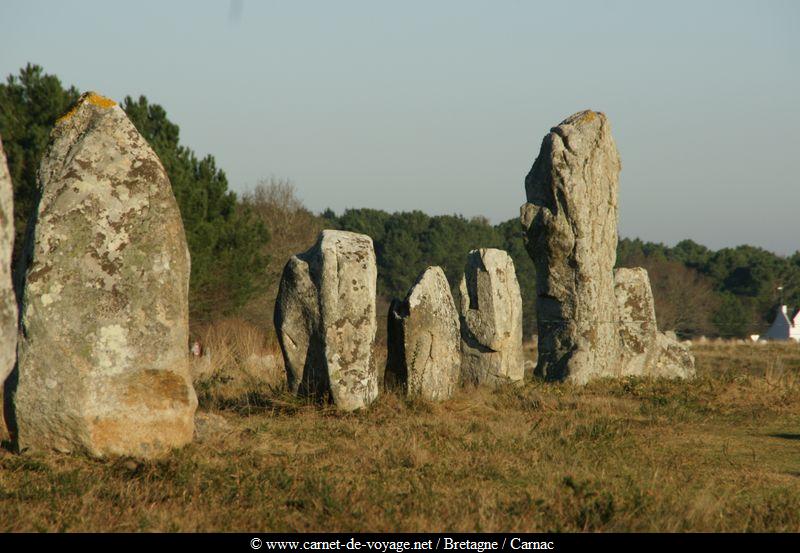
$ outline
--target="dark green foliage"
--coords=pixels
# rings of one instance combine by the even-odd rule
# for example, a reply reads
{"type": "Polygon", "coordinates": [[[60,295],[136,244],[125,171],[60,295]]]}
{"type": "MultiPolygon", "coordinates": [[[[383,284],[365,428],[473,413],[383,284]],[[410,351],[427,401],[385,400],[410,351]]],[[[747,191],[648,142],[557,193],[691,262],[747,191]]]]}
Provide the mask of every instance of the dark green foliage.
{"type": "Polygon", "coordinates": [[[338,218],[333,211],[328,209],[322,216],[335,224],[338,228],[367,235],[371,237],[376,244],[383,241],[385,231],[384,227],[390,216],[386,211],[367,208],[346,209],[338,218]]]}
{"type": "Polygon", "coordinates": [[[422,240],[430,218],[422,212],[415,211],[406,213],[397,213],[385,220],[383,237],[377,241],[375,245],[379,268],[383,275],[384,292],[396,297],[402,297],[421,271],[428,265],[434,264],[425,250],[422,240]]]}
{"type": "MultiPolygon", "coordinates": [[[[779,301],[778,286],[783,285],[785,304],[800,305],[800,251],[788,259],[749,245],[713,251],[690,240],[684,240],[671,248],[662,244],[624,238],[619,241],[616,266],[643,266],[650,270],[658,317],[666,329],[676,330],[683,338],[704,334],[726,337],[743,337],[752,333],[762,333],[774,315],[774,306],[779,301]]],[[[506,250],[514,260],[523,300],[523,326],[526,337],[535,332],[535,267],[524,248],[523,235],[518,219],[512,219],[494,226],[480,218],[467,219],[461,216],[429,216],[418,211],[392,214],[376,209],[348,209],[340,217],[328,209],[322,216],[333,227],[370,235],[374,239],[378,264],[378,292],[387,297],[403,297],[419,273],[431,264],[442,266],[454,291],[462,274],[466,255],[472,248],[495,247],[506,250]]]]}
{"type": "MultiPolygon", "coordinates": [[[[142,97],[137,100],[127,96],[122,104],[128,115],[159,156],[168,173],[182,216],[192,258],[190,306],[195,321],[235,311],[255,295],[269,279],[263,278],[268,233],[263,223],[251,213],[251,206],[229,191],[227,179],[210,155],[199,160],[191,150],[180,144],[178,126],[170,122],[164,109],[142,97]]],[[[686,336],[702,333],[731,337],[763,332],[774,315],[776,305],[781,299],[790,306],[800,306],[800,251],[787,258],[750,245],[713,251],[688,239],[672,247],[635,239],[620,239],[617,254],[617,266],[643,266],[649,269],[660,322],[686,336]]],[[[522,232],[517,218],[492,226],[483,218],[468,219],[458,215],[430,216],[418,211],[391,214],[379,209],[348,209],[339,216],[327,209],[321,216],[321,226],[366,233],[374,239],[379,271],[378,293],[386,297],[403,297],[420,272],[430,265],[441,265],[455,290],[461,277],[467,253],[474,248],[495,247],[508,251],[514,261],[522,294],[525,336],[535,332],[535,268],[523,246],[522,232]]],[[[16,244],[14,260],[19,250],[26,222],[33,212],[37,195],[36,172],[55,120],[76,100],[80,92],[74,87],[65,88],[56,76],[44,74],[42,68],[30,64],[0,86],[0,130],[14,187],[16,244]]]]}
{"type": "Polygon", "coordinates": [[[463,274],[467,254],[473,249],[494,247],[508,251],[514,261],[523,297],[524,327],[526,336],[535,331],[535,274],[532,263],[524,248],[519,220],[513,219],[494,227],[484,218],[467,219],[459,215],[430,216],[418,211],[394,213],[371,209],[348,209],[339,217],[329,210],[322,216],[334,226],[340,229],[367,234],[373,238],[377,257],[379,294],[388,297],[402,298],[421,272],[428,266],[437,265],[442,267],[453,290],[457,291],[458,284],[463,274]]]}
{"type": "Polygon", "coordinates": [[[502,237],[502,249],[506,250],[513,259],[521,291],[523,307],[523,328],[524,338],[528,339],[536,330],[536,273],[534,263],[526,251],[523,239],[524,233],[519,220],[515,218],[502,223],[495,227],[502,237]]]}
{"type": "Polygon", "coordinates": [[[427,253],[427,257],[434,262],[428,264],[441,265],[446,274],[452,287],[457,286],[463,274],[467,253],[475,248],[503,248],[502,237],[495,227],[491,226],[487,220],[480,218],[467,219],[460,216],[436,216],[430,218],[430,222],[426,231],[423,235],[423,245],[427,253]]]}
{"type": "MultiPolygon", "coordinates": [[[[191,257],[190,309],[195,320],[235,311],[259,290],[260,275],[266,261],[262,251],[268,235],[263,224],[256,219],[228,188],[228,183],[224,173],[216,167],[214,158],[210,156],[198,160],[193,152],[179,143],[179,127],[168,120],[165,110],[141,97],[135,101],[128,96],[122,104],[130,118],[160,158],[169,176],[182,215],[191,257]]],[[[36,173],[56,119],[78,99],[79,91],[74,87],[65,89],[57,77],[45,74],[41,67],[30,64],[21,70],[19,76],[9,76],[5,85],[0,83],[0,130],[14,186],[16,253],[21,245],[21,238],[28,220],[33,214],[38,193],[36,173]]]]}
{"type": "Polygon", "coordinates": [[[698,268],[704,266],[707,262],[712,252],[706,247],[688,239],[678,242],[671,250],[671,257],[677,261],[681,262],[685,265],[692,268],[698,268]]]}
{"type": "Polygon", "coordinates": [[[729,293],[724,293],[719,307],[714,314],[712,319],[721,337],[742,337],[752,326],[750,319],[751,315],[751,310],[747,308],[737,296],[729,293]]]}
{"type": "Polygon", "coordinates": [[[50,134],[56,120],[77,100],[79,93],[75,86],[65,89],[56,76],[44,74],[41,67],[29,64],[20,70],[19,76],[9,75],[5,84],[0,84],[0,132],[14,189],[15,240],[13,260],[18,259],[28,218],[33,211],[37,197],[36,175],[42,155],[48,143],[50,134]]]}
{"type": "Polygon", "coordinates": [[[760,248],[745,245],[713,251],[690,240],[681,241],[673,249],[660,244],[647,243],[637,239],[621,239],[619,243],[617,264],[624,267],[629,260],[640,256],[646,258],[655,256],[682,263],[709,278],[719,298],[719,306],[712,316],[718,336],[727,337],[741,337],[753,333],[762,333],[774,317],[774,307],[781,300],[792,307],[800,304],[800,251],[789,257],[783,257],[760,248]],[[783,287],[782,294],[778,289],[779,285],[783,287]]]}
{"type": "Polygon", "coordinates": [[[639,257],[665,259],[669,258],[667,247],[659,243],[645,242],[638,238],[632,239],[621,238],[618,242],[617,251],[617,267],[626,266],[625,260],[639,257]]]}
{"type": "Polygon", "coordinates": [[[150,104],[143,95],[137,101],[127,96],[122,105],[130,119],[156,152],[170,177],[172,188],[181,211],[191,256],[192,272],[190,291],[190,307],[194,320],[206,320],[218,314],[228,314],[238,309],[260,289],[264,281],[261,274],[266,266],[266,259],[262,253],[268,234],[263,224],[253,215],[248,207],[238,202],[235,193],[229,191],[227,179],[223,171],[217,168],[212,155],[198,160],[193,151],[179,143],[179,128],[167,118],[165,110],[157,104],[150,104]]]}

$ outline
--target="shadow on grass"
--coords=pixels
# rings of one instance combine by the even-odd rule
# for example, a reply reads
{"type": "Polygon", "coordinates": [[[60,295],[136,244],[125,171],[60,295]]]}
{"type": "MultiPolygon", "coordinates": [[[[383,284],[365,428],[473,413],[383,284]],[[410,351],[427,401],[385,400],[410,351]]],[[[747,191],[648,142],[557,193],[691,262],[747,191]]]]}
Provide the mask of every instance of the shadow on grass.
{"type": "Polygon", "coordinates": [[[251,391],[234,397],[209,399],[201,397],[199,402],[201,407],[206,408],[210,407],[225,411],[232,411],[244,416],[269,412],[276,414],[293,414],[301,410],[311,407],[310,402],[305,402],[286,393],[279,393],[251,391]]]}
{"type": "Polygon", "coordinates": [[[770,434],[767,436],[771,437],[783,439],[788,440],[800,440],[800,434],[786,433],[773,433],[775,434],[770,434]]]}

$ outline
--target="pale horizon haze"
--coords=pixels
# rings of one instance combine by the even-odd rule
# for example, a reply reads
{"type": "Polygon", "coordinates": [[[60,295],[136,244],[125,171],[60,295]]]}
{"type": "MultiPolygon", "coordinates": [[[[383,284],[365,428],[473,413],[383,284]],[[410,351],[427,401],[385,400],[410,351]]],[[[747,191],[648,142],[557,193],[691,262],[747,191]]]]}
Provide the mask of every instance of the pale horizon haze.
{"type": "Polygon", "coordinates": [[[575,111],[594,109],[608,114],[623,166],[620,183],[620,236],[673,244],[687,237],[715,249],[749,243],[785,255],[800,250],[800,1],[597,2],[447,1],[434,2],[210,1],[74,2],[0,0],[0,71],[4,79],[30,62],[83,91],[93,90],[117,100],[140,94],[161,105],[181,130],[181,142],[201,156],[212,154],[237,193],[245,192],[269,177],[290,179],[311,210],[369,207],[393,211],[418,209],[431,214],[484,215],[495,223],[515,217],[525,199],[524,179],[548,130],[575,111]]]}

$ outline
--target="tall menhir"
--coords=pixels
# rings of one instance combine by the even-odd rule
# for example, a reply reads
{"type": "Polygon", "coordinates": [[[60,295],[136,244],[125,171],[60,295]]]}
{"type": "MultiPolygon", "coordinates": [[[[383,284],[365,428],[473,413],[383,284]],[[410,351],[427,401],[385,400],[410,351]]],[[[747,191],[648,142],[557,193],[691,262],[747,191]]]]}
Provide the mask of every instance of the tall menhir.
{"type": "Polygon", "coordinates": [[[521,220],[526,232],[526,247],[536,266],[538,343],[539,353],[537,372],[546,378],[584,383],[595,377],[637,375],[688,377],[694,373],[693,359],[687,348],[657,330],[650,285],[645,271],[614,270],[617,244],[617,210],[618,180],[621,164],[606,115],[588,110],[570,116],[544,137],[539,154],[525,181],[527,201],[521,208],[521,220]]]}
{"type": "Polygon", "coordinates": [[[116,103],[95,93],[86,93],[56,124],[38,173],[40,200],[23,252],[24,274],[17,383],[12,393],[15,428],[19,449],[81,451],[94,456],[125,455],[148,458],[159,456],[192,440],[197,399],[188,374],[188,313],[189,255],[180,213],[166,173],[159,159],[116,103]]]}

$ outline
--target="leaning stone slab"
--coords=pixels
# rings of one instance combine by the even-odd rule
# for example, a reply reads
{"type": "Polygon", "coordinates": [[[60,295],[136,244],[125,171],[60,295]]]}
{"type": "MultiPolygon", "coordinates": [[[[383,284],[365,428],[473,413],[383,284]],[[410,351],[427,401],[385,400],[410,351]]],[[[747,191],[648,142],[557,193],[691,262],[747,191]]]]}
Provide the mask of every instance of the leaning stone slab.
{"type": "Polygon", "coordinates": [[[672,333],[659,332],[657,328],[654,301],[647,272],[644,268],[621,268],[614,271],[615,288],[620,326],[619,330],[623,346],[623,357],[620,371],[622,376],[647,376],[677,378],[691,378],[695,375],[694,360],[689,347],[679,342],[672,333]]]}
{"type": "Polygon", "coordinates": [[[12,283],[11,272],[11,261],[14,238],[13,190],[1,139],[0,140],[0,436],[5,435],[3,417],[4,406],[3,395],[3,383],[11,372],[16,360],[17,332],[17,305],[12,283]]]}
{"type": "Polygon", "coordinates": [[[419,277],[403,301],[393,300],[389,311],[388,326],[388,357],[386,371],[387,386],[400,388],[410,397],[417,396],[436,401],[450,398],[460,383],[461,367],[459,318],[446,276],[440,267],[428,267],[419,277]]]}
{"type": "Polygon", "coordinates": [[[325,397],[340,409],[350,411],[368,406],[378,395],[377,373],[372,362],[372,351],[376,330],[376,288],[377,270],[372,241],[368,236],[344,231],[324,230],[311,249],[290,259],[283,272],[277,299],[274,320],[284,358],[289,389],[300,395],[325,397]]]}
{"type": "Polygon", "coordinates": [[[522,381],[524,374],[524,363],[522,343],[522,301],[513,261],[505,251],[494,249],[480,249],[469,252],[464,275],[459,286],[462,362],[462,377],[465,382],[495,387],[505,383],[522,381]]]}
{"type": "Polygon", "coordinates": [[[192,440],[197,401],[187,366],[189,255],[179,210],[162,163],[116,103],[94,93],[86,93],[57,123],[39,169],[40,200],[24,249],[24,288],[22,297],[18,381],[12,394],[17,439],[20,450],[82,451],[94,456],[126,455],[144,458],[157,457],[192,440]]]}
{"type": "MultiPolygon", "coordinates": [[[[631,335],[629,313],[620,312],[613,269],[616,257],[618,176],[621,164],[606,115],[598,112],[583,111],[566,119],[544,138],[539,154],[525,181],[527,201],[521,208],[521,220],[526,232],[526,247],[536,266],[538,342],[539,354],[537,372],[549,379],[568,380],[581,384],[597,377],[622,375],[631,370],[653,375],[674,361],[655,361],[663,356],[684,364],[684,372],[691,373],[689,358],[680,355],[655,335],[655,314],[636,313],[650,321],[631,335]],[[646,357],[642,357],[640,340],[648,344],[646,357]],[[649,350],[657,343],[664,345],[659,354],[649,350]]],[[[643,297],[644,291],[638,290],[637,297],[643,297]]]]}

